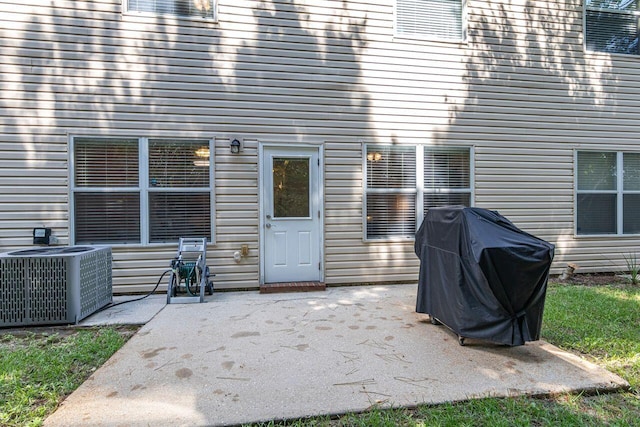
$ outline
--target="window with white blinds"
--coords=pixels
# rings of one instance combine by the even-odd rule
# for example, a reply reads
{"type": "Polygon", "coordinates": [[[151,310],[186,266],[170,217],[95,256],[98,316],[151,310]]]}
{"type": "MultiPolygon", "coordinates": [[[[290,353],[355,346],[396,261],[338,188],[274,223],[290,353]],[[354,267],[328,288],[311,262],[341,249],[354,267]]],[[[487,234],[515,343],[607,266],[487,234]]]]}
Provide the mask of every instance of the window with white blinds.
{"type": "Polygon", "coordinates": [[[471,163],[470,150],[466,148],[424,148],[424,214],[431,207],[458,205],[471,206],[471,163]]]}
{"type": "Polygon", "coordinates": [[[640,0],[585,0],[585,36],[587,50],[601,52],[639,55],[639,34],[640,0]]]}
{"type": "Polygon", "coordinates": [[[186,17],[199,17],[215,19],[215,10],[216,0],[127,0],[127,10],[133,12],[138,12],[158,14],[165,14],[186,17]]]}
{"type": "Polygon", "coordinates": [[[414,37],[424,37],[451,40],[463,40],[465,32],[464,29],[464,18],[465,0],[396,0],[396,32],[398,35],[414,37]]]}
{"type": "Polygon", "coordinates": [[[375,145],[365,145],[364,153],[365,157],[365,239],[370,240],[378,239],[413,238],[417,227],[428,208],[436,206],[457,205],[471,206],[471,156],[469,148],[434,148],[419,146],[375,145]]]}
{"type": "Polygon", "coordinates": [[[205,140],[127,138],[73,138],[72,191],[72,223],[74,242],[78,244],[117,244],[174,242],[180,237],[206,237],[211,240],[212,232],[210,142],[205,140]]]}
{"type": "Polygon", "coordinates": [[[416,147],[410,146],[377,146],[367,145],[365,150],[366,172],[366,237],[370,239],[396,237],[409,237],[415,233],[416,209],[416,147]]]}
{"type": "Polygon", "coordinates": [[[576,200],[576,233],[580,235],[621,234],[640,234],[640,216],[636,215],[640,207],[640,153],[604,152],[581,151],[577,153],[576,178],[577,183],[576,200]]]}

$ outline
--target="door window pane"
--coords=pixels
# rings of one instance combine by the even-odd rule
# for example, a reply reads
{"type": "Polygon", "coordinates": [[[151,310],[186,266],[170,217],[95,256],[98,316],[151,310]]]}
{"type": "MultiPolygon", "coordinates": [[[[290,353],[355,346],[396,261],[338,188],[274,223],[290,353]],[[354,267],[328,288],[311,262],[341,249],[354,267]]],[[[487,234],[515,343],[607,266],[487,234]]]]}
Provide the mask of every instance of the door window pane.
{"type": "Polygon", "coordinates": [[[273,205],[274,218],[291,218],[310,217],[310,207],[309,158],[279,158],[273,158],[273,168],[272,172],[273,184],[273,205]]]}

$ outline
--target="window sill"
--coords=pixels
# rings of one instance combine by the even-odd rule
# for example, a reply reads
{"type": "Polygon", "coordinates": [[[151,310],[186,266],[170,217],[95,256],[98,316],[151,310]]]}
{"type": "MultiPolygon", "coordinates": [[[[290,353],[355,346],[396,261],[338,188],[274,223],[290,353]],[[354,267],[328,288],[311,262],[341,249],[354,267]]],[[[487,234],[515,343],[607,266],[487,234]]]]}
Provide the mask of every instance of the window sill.
{"type": "Polygon", "coordinates": [[[584,56],[589,56],[593,58],[613,58],[622,60],[623,59],[636,60],[640,60],[640,54],[630,54],[614,53],[598,51],[591,51],[584,48],[584,56]]]}
{"type": "Polygon", "coordinates": [[[636,234],[582,234],[578,234],[574,233],[574,239],[611,239],[613,238],[620,239],[620,238],[637,240],[640,236],[640,233],[636,234]]]}
{"type": "Polygon", "coordinates": [[[363,243],[367,244],[384,243],[411,243],[415,242],[415,237],[414,236],[410,237],[398,237],[376,238],[363,238],[363,243]]]}
{"type": "Polygon", "coordinates": [[[123,12],[121,16],[123,21],[141,21],[160,24],[173,24],[178,25],[181,23],[187,23],[191,24],[196,23],[213,25],[218,23],[217,15],[212,18],[207,17],[189,16],[183,16],[168,14],[160,14],[141,12],[123,12]]]}
{"type": "Polygon", "coordinates": [[[459,47],[464,47],[468,46],[468,41],[463,39],[458,40],[442,38],[425,36],[415,35],[404,35],[394,34],[393,38],[393,42],[404,43],[416,43],[426,45],[443,44],[452,45],[456,45],[459,47]]]}
{"type": "MultiPolygon", "coordinates": [[[[116,243],[112,244],[108,243],[76,243],[73,245],[80,246],[109,246],[116,249],[138,249],[161,248],[178,248],[178,241],[176,240],[175,242],[161,243],[151,243],[147,244],[137,243],[116,243]]],[[[207,241],[207,246],[215,245],[215,241],[207,241]]]]}

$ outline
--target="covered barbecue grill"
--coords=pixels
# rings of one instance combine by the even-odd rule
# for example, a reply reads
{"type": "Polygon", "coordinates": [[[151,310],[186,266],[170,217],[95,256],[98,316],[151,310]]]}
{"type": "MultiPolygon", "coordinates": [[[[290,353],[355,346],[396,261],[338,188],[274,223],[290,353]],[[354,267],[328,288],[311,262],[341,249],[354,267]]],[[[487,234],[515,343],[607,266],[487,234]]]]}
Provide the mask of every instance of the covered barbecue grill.
{"type": "Polygon", "coordinates": [[[554,255],[554,245],[542,240],[519,229],[507,219],[496,212],[478,208],[452,207],[430,208],[416,236],[415,251],[420,260],[420,271],[416,311],[430,315],[434,323],[442,323],[458,334],[460,345],[467,338],[481,339],[495,343],[514,346],[539,339],[550,266],[554,255]]]}

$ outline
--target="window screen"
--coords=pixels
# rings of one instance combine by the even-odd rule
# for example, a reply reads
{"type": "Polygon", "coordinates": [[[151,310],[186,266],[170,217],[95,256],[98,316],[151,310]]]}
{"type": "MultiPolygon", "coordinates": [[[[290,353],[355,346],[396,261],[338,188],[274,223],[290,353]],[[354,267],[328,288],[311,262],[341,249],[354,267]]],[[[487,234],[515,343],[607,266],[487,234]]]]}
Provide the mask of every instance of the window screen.
{"type": "Polygon", "coordinates": [[[399,35],[432,37],[436,38],[452,40],[463,40],[463,0],[397,0],[396,7],[396,31],[399,35]]]}

